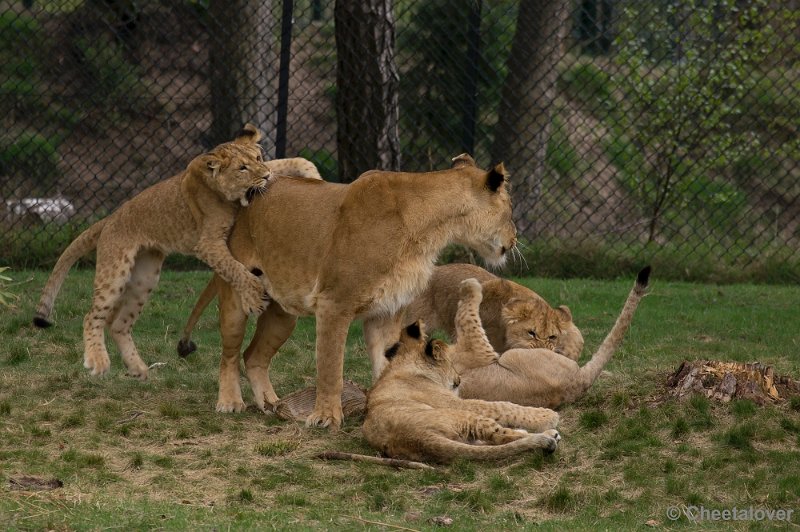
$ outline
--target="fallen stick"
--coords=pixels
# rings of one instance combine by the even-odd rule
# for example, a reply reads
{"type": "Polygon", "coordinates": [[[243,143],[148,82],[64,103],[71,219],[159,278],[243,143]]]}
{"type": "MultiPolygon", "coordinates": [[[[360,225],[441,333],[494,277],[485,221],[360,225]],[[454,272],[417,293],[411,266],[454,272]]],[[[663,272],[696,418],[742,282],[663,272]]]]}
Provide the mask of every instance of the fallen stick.
{"type": "Polygon", "coordinates": [[[328,460],[345,460],[365,462],[393,467],[413,469],[427,469],[431,470],[435,468],[424,463],[400,459],[384,458],[358,454],[332,451],[327,451],[317,455],[317,458],[328,460]]]}

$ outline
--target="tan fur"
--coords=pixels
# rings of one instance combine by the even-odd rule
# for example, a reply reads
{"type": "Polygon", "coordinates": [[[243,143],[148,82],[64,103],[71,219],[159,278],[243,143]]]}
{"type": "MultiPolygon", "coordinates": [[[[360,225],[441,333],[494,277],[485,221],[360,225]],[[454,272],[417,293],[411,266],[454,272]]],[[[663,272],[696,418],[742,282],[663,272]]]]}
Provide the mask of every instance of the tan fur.
{"type": "Polygon", "coordinates": [[[390,361],[367,396],[367,415],[362,429],[365,437],[371,445],[390,457],[448,462],[458,458],[497,459],[540,448],[551,452],[555,450],[560,437],[555,428],[559,419],[558,413],[548,409],[525,407],[510,403],[460,399],[456,392],[463,369],[483,365],[487,360],[484,356],[474,357],[476,350],[470,343],[476,341],[488,344],[479,321],[478,311],[481,295],[481,286],[475,279],[468,279],[461,284],[461,302],[457,311],[458,337],[462,339],[461,345],[454,348],[436,339],[426,343],[422,322],[416,322],[403,331],[397,344],[387,352],[390,361]],[[468,353],[467,359],[461,358],[461,353],[468,353]]]}
{"type": "Polygon", "coordinates": [[[553,350],[573,360],[578,360],[585,340],[573,322],[570,310],[565,306],[554,309],[540,296],[528,288],[512,281],[502,279],[478,266],[467,264],[451,264],[436,267],[425,291],[410,304],[400,315],[372,320],[364,325],[364,331],[367,349],[373,363],[373,380],[377,378],[383,366],[383,352],[394,341],[402,325],[421,318],[431,330],[438,329],[443,330],[453,339],[455,331],[454,320],[457,306],[459,282],[467,278],[475,278],[482,284],[483,302],[480,308],[480,318],[489,340],[495,351],[500,352],[513,348],[544,348],[553,350]]]}
{"type": "MultiPolygon", "coordinates": [[[[648,266],[639,275],[614,326],[590,361],[581,368],[576,362],[547,349],[511,349],[503,353],[494,364],[465,371],[461,378],[460,396],[467,398],[477,398],[493,401],[510,401],[522,405],[552,408],[574,401],[583,395],[594,382],[617,349],[630,325],[639,302],[646,292],[650,270],[648,266]]],[[[485,358],[485,349],[492,347],[485,344],[476,348],[477,355],[485,358]]],[[[465,323],[456,325],[465,328],[465,323]]]]}
{"type": "MultiPolygon", "coordinates": [[[[511,216],[511,202],[502,163],[489,172],[477,168],[469,156],[457,156],[452,169],[429,173],[369,172],[348,185],[288,178],[276,178],[266,199],[257,199],[239,217],[229,240],[233,255],[249,266],[263,270],[265,286],[274,302],[259,319],[255,334],[244,354],[246,370],[258,406],[264,409],[278,400],[267,374],[271,358],[292,332],[297,315],[316,315],[317,395],[315,409],[306,422],[312,425],[339,427],[342,419],[341,396],[344,347],[349,325],[355,319],[392,315],[416,297],[426,286],[438,254],[448,243],[458,242],[471,247],[492,263],[502,263],[507,253],[516,243],[516,232],[511,216]]],[[[227,284],[216,279],[219,287],[222,349],[218,411],[240,411],[244,408],[239,381],[239,355],[247,318],[227,284]]]]}
{"type": "Polygon", "coordinates": [[[271,173],[268,164],[263,162],[259,145],[260,132],[248,123],[236,139],[192,160],[183,172],[148,188],[124,204],[114,213],[94,224],[71,243],[61,255],[43,290],[34,321],[39,326],[47,326],[55,298],[70,268],[78,258],[96,248],[97,259],[92,306],[84,321],[84,366],[95,375],[106,373],[111,367],[105,344],[104,328],[108,327],[130,375],[143,379],[147,377],[147,366],[140,357],[131,337],[131,330],[159,277],[162,262],[166,255],[173,252],[195,255],[233,284],[247,312],[263,311],[265,293],[261,281],[230,255],[226,242],[240,205],[248,205],[252,195],[264,190],[271,173]]]}

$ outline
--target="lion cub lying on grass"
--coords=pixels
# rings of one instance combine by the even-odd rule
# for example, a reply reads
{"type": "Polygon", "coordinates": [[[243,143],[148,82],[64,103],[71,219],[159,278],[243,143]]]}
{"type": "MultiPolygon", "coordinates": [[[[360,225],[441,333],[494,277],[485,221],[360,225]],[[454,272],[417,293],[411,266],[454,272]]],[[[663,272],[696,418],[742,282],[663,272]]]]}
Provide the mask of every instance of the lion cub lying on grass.
{"type": "Polygon", "coordinates": [[[480,459],[497,459],[539,448],[552,453],[557,447],[560,436],[555,428],[559,420],[558,414],[550,409],[525,407],[510,403],[460,399],[457,394],[461,372],[497,359],[483,332],[478,312],[481,296],[481,286],[475,279],[468,279],[461,284],[461,300],[456,318],[459,343],[452,347],[439,340],[426,340],[421,322],[416,322],[402,331],[399,342],[387,351],[388,364],[367,396],[367,413],[363,428],[364,436],[371,445],[390,457],[445,462],[461,457],[480,459]]]}
{"type": "MultiPolygon", "coordinates": [[[[260,132],[248,123],[234,141],[222,144],[191,161],[185,171],[148,188],[124,204],[112,214],[91,226],[75,239],[61,255],[45,286],[33,321],[38,327],[47,327],[55,298],[70,268],[80,257],[96,248],[97,255],[92,306],[84,321],[84,366],[95,375],[106,373],[111,366],[104,338],[104,328],[108,326],[130,375],[143,379],[147,377],[148,367],[140,357],[131,336],[131,330],[159,277],[162,262],[168,253],[176,252],[193,255],[204,261],[235,287],[247,312],[260,312],[265,306],[265,293],[261,281],[231,255],[227,245],[227,239],[240,205],[247,206],[254,195],[263,191],[271,174],[269,164],[263,161],[259,144],[260,132]]],[[[296,167],[297,171],[318,173],[310,162],[301,159],[275,162],[280,170],[296,167]]]]}
{"type": "MultiPolygon", "coordinates": [[[[619,316],[611,330],[589,362],[580,368],[576,362],[548,349],[511,349],[503,353],[493,364],[467,371],[462,376],[459,394],[465,398],[477,398],[493,401],[510,401],[523,405],[553,408],[574,401],[583,395],[594,382],[619,346],[632,321],[633,315],[641,299],[646,293],[650,272],[649,266],[641,270],[619,316]]],[[[476,352],[482,354],[493,346],[486,344],[473,346],[476,352]]]]}

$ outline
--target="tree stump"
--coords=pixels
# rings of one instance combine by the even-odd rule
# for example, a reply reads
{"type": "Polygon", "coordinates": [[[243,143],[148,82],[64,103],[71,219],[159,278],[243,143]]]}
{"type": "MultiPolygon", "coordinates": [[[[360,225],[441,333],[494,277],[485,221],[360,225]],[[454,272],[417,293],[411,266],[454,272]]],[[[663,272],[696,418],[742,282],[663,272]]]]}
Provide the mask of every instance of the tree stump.
{"type": "Polygon", "coordinates": [[[775,376],[773,368],[757,362],[753,363],[713,361],[684,361],[675,373],[668,378],[669,395],[680,398],[697,392],[709,398],[723,402],[728,402],[732,399],[749,399],[760,405],[782,401],[790,396],[800,394],[800,382],[785,376],[775,376]]]}

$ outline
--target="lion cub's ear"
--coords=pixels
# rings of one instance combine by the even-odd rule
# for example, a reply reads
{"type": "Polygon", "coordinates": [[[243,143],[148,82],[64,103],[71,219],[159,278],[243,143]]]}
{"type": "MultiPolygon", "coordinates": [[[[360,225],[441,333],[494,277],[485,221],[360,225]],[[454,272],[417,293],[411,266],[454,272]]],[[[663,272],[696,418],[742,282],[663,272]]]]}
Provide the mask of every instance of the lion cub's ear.
{"type": "Polygon", "coordinates": [[[421,319],[407,326],[405,330],[405,334],[409,337],[415,339],[420,339],[424,334],[424,324],[421,319]]]}
{"type": "Polygon", "coordinates": [[[223,162],[216,156],[208,153],[197,157],[191,161],[189,165],[190,173],[195,173],[211,179],[215,178],[223,162]]]}
{"type": "Polygon", "coordinates": [[[437,339],[430,339],[426,345],[425,350],[426,355],[430,358],[438,362],[443,360],[446,356],[448,345],[442,341],[437,339]]]}
{"type": "Polygon", "coordinates": [[[452,158],[452,168],[458,168],[468,166],[476,167],[477,166],[474,160],[470,155],[466,153],[461,154],[452,158]]]}
{"type": "Polygon", "coordinates": [[[570,309],[566,305],[562,305],[557,308],[559,309],[554,309],[557,314],[558,314],[559,318],[562,322],[571,322],[573,319],[570,309]]]}
{"type": "Polygon", "coordinates": [[[252,123],[246,123],[243,127],[235,136],[234,143],[257,143],[261,140],[262,136],[261,132],[252,123]]]}
{"type": "Polygon", "coordinates": [[[508,325],[521,321],[524,317],[524,307],[526,302],[521,299],[512,299],[505,303],[501,310],[501,317],[504,323],[508,325]]]}

